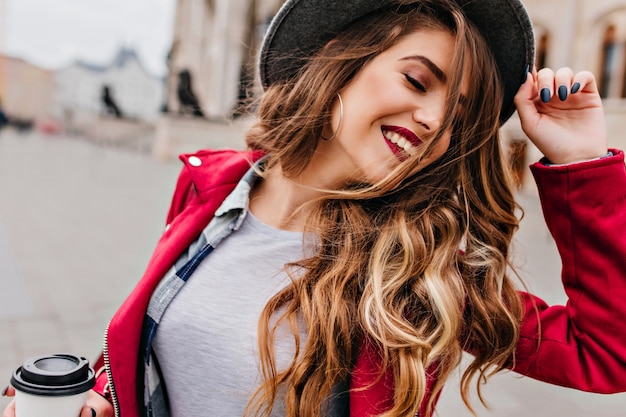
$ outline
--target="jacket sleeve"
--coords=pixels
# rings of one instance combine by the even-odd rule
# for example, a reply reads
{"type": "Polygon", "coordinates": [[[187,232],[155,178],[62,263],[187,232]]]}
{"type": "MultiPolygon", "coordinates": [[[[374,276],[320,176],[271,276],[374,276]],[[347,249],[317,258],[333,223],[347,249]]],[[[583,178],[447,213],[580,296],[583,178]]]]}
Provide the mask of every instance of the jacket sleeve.
{"type": "Polygon", "coordinates": [[[526,309],[516,354],[515,371],[545,382],[597,393],[610,393],[626,391],[626,176],[623,153],[613,149],[614,156],[599,160],[565,166],[551,167],[538,163],[530,167],[537,182],[546,223],[555,241],[562,260],[562,280],[568,300],[565,306],[548,306],[543,300],[526,293],[521,293],[526,309]]]}

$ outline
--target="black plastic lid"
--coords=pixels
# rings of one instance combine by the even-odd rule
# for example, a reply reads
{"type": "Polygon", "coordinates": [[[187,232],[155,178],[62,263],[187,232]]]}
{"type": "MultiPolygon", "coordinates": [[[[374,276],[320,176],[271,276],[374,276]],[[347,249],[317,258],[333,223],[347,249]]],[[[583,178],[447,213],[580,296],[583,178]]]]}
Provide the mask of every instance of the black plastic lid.
{"type": "Polygon", "coordinates": [[[92,388],[95,384],[95,372],[89,365],[88,359],[71,354],[49,354],[30,358],[24,361],[21,367],[17,368],[14,372],[11,379],[11,385],[16,389],[29,394],[49,396],[64,396],[82,393],[92,388]]]}

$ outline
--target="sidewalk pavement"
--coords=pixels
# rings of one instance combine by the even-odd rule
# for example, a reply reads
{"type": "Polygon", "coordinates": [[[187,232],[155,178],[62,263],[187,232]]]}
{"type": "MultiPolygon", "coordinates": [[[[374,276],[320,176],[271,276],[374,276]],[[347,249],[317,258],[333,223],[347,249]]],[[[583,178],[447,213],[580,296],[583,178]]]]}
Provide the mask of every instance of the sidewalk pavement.
{"type": "MultiPolygon", "coordinates": [[[[0,389],[7,384],[13,369],[29,356],[54,352],[75,352],[94,360],[100,351],[103,331],[110,317],[141,275],[164,224],[166,212],[181,164],[176,160],[160,162],[148,155],[128,150],[104,148],[80,139],[34,133],[21,135],[5,130],[0,133],[0,389]]],[[[505,372],[492,378],[484,388],[484,395],[491,405],[491,411],[484,408],[474,399],[474,405],[480,417],[537,417],[576,416],[621,417],[626,416],[626,394],[607,396],[583,393],[552,386],[505,372]]],[[[560,265],[554,244],[545,227],[536,196],[520,194],[519,199],[526,212],[516,242],[516,262],[525,281],[532,290],[551,303],[563,303],[565,298],[559,279],[560,265]]],[[[440,416],[471,417],[460,399],[457,377],[446,386],[438,407],[440,416]]],[[[8,399],[0,398],[0,410],[8,404],[8,399]]]]}

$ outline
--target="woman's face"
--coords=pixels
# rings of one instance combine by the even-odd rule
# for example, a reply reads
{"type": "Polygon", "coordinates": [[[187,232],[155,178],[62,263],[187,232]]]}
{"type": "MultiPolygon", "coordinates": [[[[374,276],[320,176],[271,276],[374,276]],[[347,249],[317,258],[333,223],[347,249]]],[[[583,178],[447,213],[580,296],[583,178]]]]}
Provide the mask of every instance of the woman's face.
{"type": "MultiPolygon", "coordinates": [[[[340,93],[343,100],[343,120],[335,138],[328,141],[320,140],[311,164],[324,170],[324,185],[331,186],[350,180],[373,182],[379,181],[410,156],[423,153],[429,141],[443,122],[454,44],[453,35],[445,31],[428,29],[418,31],[403,37],[393,46],[372,59],[340,93]]],[[[450,132],[446,132],[431,153],[421,161],[416,170],[422,169],[440,157],[447,151],[450,141],[450,132]]],[[[339,125],[340,115],[338,99],[333,108],[332,126],[328,127],[325,137],[330,137],[339,125]]]]}

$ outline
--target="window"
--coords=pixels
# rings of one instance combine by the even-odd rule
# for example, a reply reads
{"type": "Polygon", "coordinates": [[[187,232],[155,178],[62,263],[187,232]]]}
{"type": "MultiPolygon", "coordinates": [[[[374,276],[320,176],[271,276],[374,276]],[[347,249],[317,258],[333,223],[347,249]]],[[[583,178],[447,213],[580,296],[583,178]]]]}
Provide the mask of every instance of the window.
{"type": "Polygon", "coordinates": [[[601,52],[601,64],[600,81],[599,79],[601,97],[606,98],[610,96],[614,72],[615,73],[617,70],[616,66],[617,62],[616,57],[617,52],[616,29],[614,25],[609,25],[605,32],[601,52]]]}

